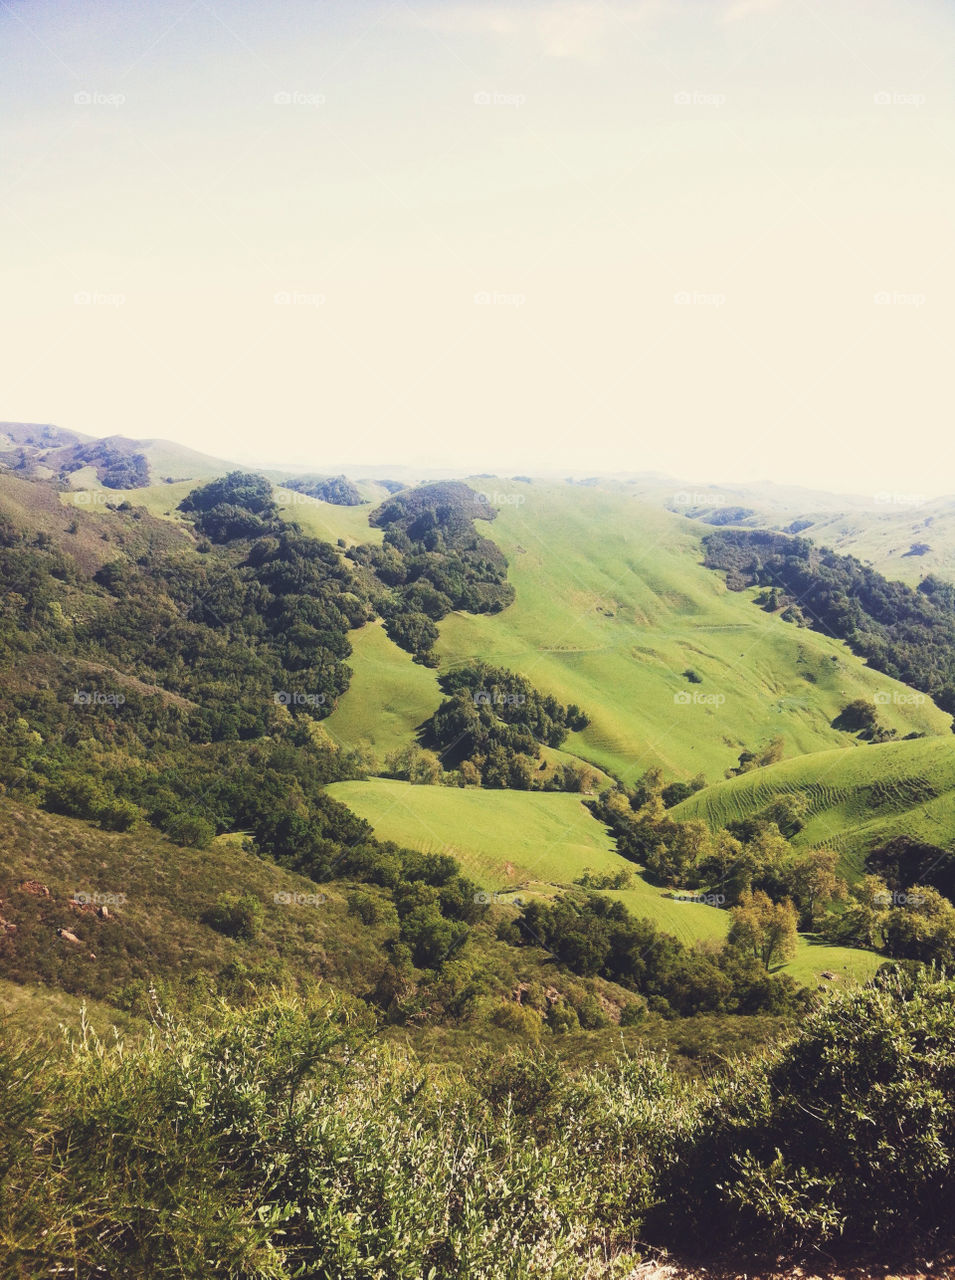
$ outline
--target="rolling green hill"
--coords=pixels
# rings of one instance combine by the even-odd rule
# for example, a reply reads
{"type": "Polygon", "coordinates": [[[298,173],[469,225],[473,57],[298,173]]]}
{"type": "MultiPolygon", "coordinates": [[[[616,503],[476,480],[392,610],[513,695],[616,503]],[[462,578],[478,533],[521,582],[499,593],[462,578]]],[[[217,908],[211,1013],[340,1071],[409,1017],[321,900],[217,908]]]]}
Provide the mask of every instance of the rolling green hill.
{"type": "Polygon", "coordinates": [[[564,793],[546,793],[414,785],[389,779],[375,778],[369,780],[331,784],[329,792],[379,829],[382,837],[419,849],[452,853],[467,874],[487,889],[496,891],[531,881],[547,884],[570,883],[588,867],[596,871],[614,871],[626,864],[614,850],[612,838],[591,815],[578,796],[564,793]]]}
{"type": "MultiPolygon", "coordinates": [[[[901,695],[880,709],[882,722],[901,733],[945,734],[951,719],[931,704],[906,704],[902,685],[867,668],[839,642],[787,624],[753,606],[750,593],[727,592],[718,574],[702,568],[701,540],[709,527],[664,510],[615,484],[592,486],[471,480],[500,511],[496,520],[480,527],[507,554],[517,601],[498,615],[452,614],[441,623],[437,651],[443,669],[477,658],[518,671],[563,702],[578,702],[591,717],[589,728],[568,738],[565,749],[629,782],[650,765],[660,765],[671,778],[703,772],[712,783],[721,777],[740,752],[780,734],[790,757],[845,745],[853,740],[831,726],[842,707],[854,698],[901,695]],[[682,674],[693,669],[702,682],[690,684],[682,674]]],[[[379,756],[414,737],[419,726],[442,700],[433,678],[376,629],[354,635],[353,682],[327,726],[343,744],[370,746],[379,756]]],[[[339,507],[278,488],[281,511],[316,536],[350,545],[381,541],[382,531],[367,523],[373,503],[339,507]]],[[[131,499],[155,515],[173,517],[192,481],[137,489],[131,499]]],[[[63,501],[99,510],[116,495],[96,487],[63,496],[63,501]]],[[[361,482],[369,499],[380,497],[380,486],[361,482]]]]}
{"type": "Polygon", "coordinates": [[[818,515],[801,530],[801,535],[844,554],[851,554],[872,565],[888,578],[900,580],[915,586],[930,573],[951,580],[955,574],[955,504],[949,499],[911,503],[905,501],[905,495],[897,495],[903,501],[883,503],[873,511],[818,515]]]}
{"type": "Polygon", "coordinates": [[[852,554],[888,577],[915,586],[929,573],[951,580],[955,574],[955,501],[952,497],[930,498],[921,493],[888,490],[866,495],[835,494],[795,487],[769,484],[737,485],[702,485],[658,481],[632,484],[632,491],[651,501],[712,526],[728,523],[742,527],[786,530],[796,521],[801,535],[843,554],[852,554]]]}
{"type": "Polygon", "coordinates": [[[794,837],[794,844],[801,847],[828,846],[841,852],[846,872],[858,874],[866,850],[901,833],[941,846],[951,845],[955,831],[955,740],[949,736],[814,753],[766,767],[706,788],[671,810],[674,817],[682,819],[702,818],[715,828],[757,812],[777,793],[801,793],[809,801],[809,815],[805,827],[794,837]]]}
{"type": "MultiPolygon", "coordinates": [[[[490,892],[549,893],[558,887],[571,885],[587,867],[596,872],[634,871],[634,886],[607,894],[621,901],[633,915],[645,918],[690,946],[696,941],[722,942],[729,926],[728,912],[702,903],[678,900],[645,881],[615,850],[607,830],[594,819],[578,797],[569,795],[420,786],[384,779],[332,784],[330,793],[372,824],[377,835],[423,851],[451,853],[469,876],[490,892]]],[[[812,939],[802,938],[795,959],[781,971],[811,985],[823,971],[832,970],[842,978],[856,980],[872,976],[883,957],[849,948],[816,945],[812,939]]]]}
{"type": "Polygon", "coordinates": [[[568,738],[565,748],[629,781],[651,765],[660,765],[669,776],[685,777],[702,770],[711,781],[721,777],[742,749],[781,734],[789,757],[847,744],[847,736],[830,726],[844,705],[855,698],[900,694],[883,708],[882,721],[901,732],[947,733],[952,719],[930,704],[905,704],[903,686],[865,667],[841,642],[798,628],[753,606],[751,593],[729,593],[719,576],[701,566],[700,540],[706,530],[699,524],[634,500],[618,489],[485,482],[501,511],[484,532],[507,554],[517,601],[501,614],[490,616],[453,615],[443,620],[437,650],[443,667],[477,658],[516,670],[564,703],[577,702],[591,717],[589,728],[568,738]],[[691,668],[701,681],[692,685],[681,674],[691,668]]]}

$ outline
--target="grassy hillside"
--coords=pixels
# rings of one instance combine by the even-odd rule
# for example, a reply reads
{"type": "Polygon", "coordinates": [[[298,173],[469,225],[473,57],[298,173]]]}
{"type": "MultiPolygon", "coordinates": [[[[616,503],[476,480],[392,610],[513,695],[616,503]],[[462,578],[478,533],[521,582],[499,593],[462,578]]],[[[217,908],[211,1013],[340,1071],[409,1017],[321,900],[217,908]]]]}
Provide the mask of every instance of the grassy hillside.
{"type": "Polygon", "coordinates": [[[930,573],[949,580],[955,577],[955,504],[949,499],[918,503],[890,502],[864,513],[821,514],[800,532],[819,544],[870,563],[886,576],[915,586],[930,573]]]}
{"type": "MultiPolygon", "coordinates": [[[[841,643],[796,627],[753,606],[750,593],[728,593],[719,575],[700,567],[703,526],[608,489],[481,482],[498,494],[499,517],[482,531],[500,545],[510,561],[509,579],[518,592],[516,602],[501,614],[490,616],[453,615],[442,622],[438,651],[443,667],[477,658],[514,669],[563,702],[578,702],[592,718],[584,733],[569,736],[565,747],[628,781],[653,764],[680,778],[702,770],[711,781],[721,777],[742,749],[782,734],[788,757],[846,744],[848,738],[830,725],[843,706],[854,698],[905,692],[902,686],[867,668],[841,643]],[[691,668],[702,680],[691,684],[681,674],[691,668]]],[[[888,703],[881,719],[901,732],[947,733],[952,720],[933,706],[888,703]]]]}
{"type": "MultiPolygon", "coordinates": [[[[205,474],[169,482],[160,479],[142,488],[120,491],[103,487],[87,469],[75,473],[70,479],[70,488],[60,496],[63,504],[95,511],[105,509],[107,503],[116,504],[126,499],[135,506],[145,507],[152,515],[163,516],[185,523],[177,509],[187,494],[206,478],[205,474]]],[[[356,507],[338,506],[277,486],[274,494],[283,518],[296,521],[310,533],[325,540],[334,542],[343,537],[348,543],[381,541],[382,532],[368,526],[368,512],[373,509],[373,500],[356,507]]],[[[374,500],[378,500],[378,486],[364,485],[374,500]]],[[[211,473],[217,476],[232,468],[226,463],[211,473]]]]}
{"type": "Polygon", "coordinates": [[[452,853],[467,874],[487,889],[498,890],[531,881],[547,884],[567,884],[589,867],[597,871],[616,870],[625,863],[614,850],[612,839],[576,795],[413,785],[388,779],[373,779],[332,784],[328,792],[373,824],[381,837],[415,848],[452,853]]]}
{"type": "MultiPolygon", "coordinates": [[[[383,779],[333,784],[329,792],[371,823],[378,838],[394,840],[422,851],[451,852],[471,878],[492,892],[526,887],[532,894],[571,884],[588,867],[595,871],[636,870],[614,850],[612,839],[575,795],[417,786],[383,779]]],[[[622,901],[633,915],[647,919],[688,945],[698,941],[722,942],[729,926],[729,913],[706,904],[676,900],[636,875],[632,888],[607,894],[622,901]]],[[[833,970],[841,980],[863,980],[873,975],[883,957],[849,948],[822,946],[802,937],[796,958],[782,970],[802,982],[813,986],[823,971],[833,970]]]]}
{"type": "Polygon", "coordinates": [[[380,766],[388,752],[406,743],[416,727],[431,715],[442,699],[435,672],[413,662],[412,657],[389,639],[380,623],[374,621],[349,635],[353,651],[348,661],[353,673],[349,689],[335,710],[322,724],[341,745],[367,747],[373,752],[380,766]]]}
{"type": "Polygon", "coordinates": [[[847,873],[858,873],[866,849],[900,833],[944,846],[950,845],[955,831],[955,740],[948,736],[816,753],[773,765],[712,786],[694,795],[672,811],[675,818],[702,818],[715,828],[758,811],[778,792],[799,792],[809,801],[809,816],[804,829],[794,837],[794,845],[805,847],[824,845],[840,850],[847,873]]]}
{"type": "Polygon", "coordinates": [[[363,485],[358,486],[373,495],[374,500],[361,505],[345,506],[328,503],[282,487],[276,488],[276,498],[283,518],[296,521],[309,533],[332,543],[342,539],[349,545],[360,543],[381,543],[383,536],[382,530],[372,528],[368,522],[368,515],[384,492],[377,486],[363,485]]]}
{"type": "MultiPolygon", "coordinates": [[[[587,731],[570,736],[564,748],[630,781],[650,765],[659,764],[672,778],[701,772],[715,782],[742,751],[781,733],[789,756],[815,752],[851,741],[830,723],[853,698],[904,692],[902,685],[869,670],[840,643],[792,626],[753,607],[749,593],[728,593],[718,575],[701,567],[700,540],[708,528],[629,495],[623,486],[550,485],[477,480],[472,483],[501,509],[497,520],[480,526],[507,554],[517,602],[498,615],[453,614],[442,622],[437,650],[443,668],[478,658],[516,670],[564,702],[578,702],[592,718],[587,731]],[[690,684],[682,674],[692,668],[702,683],[690,684]]],[[[329,726],[342,743],[371,746],[379,755],[414,737],[418,727],[441,699],[430,673],[415,666],[381,634],[367,629],[355,635],[354,680],[329,726]]],[[[336,506],[279,488],[281,511],[316,536],[348,544],[381,540],[382,531],[367,524],[372,505],[336,506]]],[[[880,719],[900,732],[945,733],[951,720],[932,705],[908,705],[901,701],[883,706],[880,719]]],[[[137,489],[132,500],[156,515],[173,517],[191,481],[137,489]]],[[[62,502],[101,512],[117,494],[96,487],[62,496],[62,502]]]]}
{"type": "Polygon", "coordinates": [[[843,554],[851,554],[870,564],[888,578],[900,580],[914,586],[929,573],[948,579],[955,577],[955,501],[952,497],[930,498],[917,492],[885,491],[863,495],[829,493],[801,487],[771,484],[701,484],[656,478],[633,481],[626,487],[647,501],[699,520],[710,527],[727,523],[744,527],[784,530],[797,521],[802,535],[843,554]],[[912,544],[925,544],[926,548],[913,555],[912,544]]]}
{"type": "Polygon", "coordinates": [[[363,925],[347,913],[341,887],[317,885],[242,850],[236,840],[222,839],[204,851],[180,847],[145,829],[134,834],[106,832],[79,821],[0,801],[0,842],[4,856],[0,872],[0,917],[15,930],[0,926],[0,970],[7,979],[99,999],[111,996],[129,982],[159,975],[174,979],[200,972],[217,976],[228,964],[243,966],[260,980],[325,977],[343,990],[362,990],[380,957],[381,929],[363,925]],[[251,895],[263,905],[264,917],[260,936],[247,941],[227,937],[201,921],[204,913],[224,894],[251,895]],[[320,894],[322,903],[290,904],[274,895],[320,894]],[[96,895],[108,895],[105,918],[96,910],[96,895]],[[57,929],[69,930],[79,942],[60,939],[57,929]]]}

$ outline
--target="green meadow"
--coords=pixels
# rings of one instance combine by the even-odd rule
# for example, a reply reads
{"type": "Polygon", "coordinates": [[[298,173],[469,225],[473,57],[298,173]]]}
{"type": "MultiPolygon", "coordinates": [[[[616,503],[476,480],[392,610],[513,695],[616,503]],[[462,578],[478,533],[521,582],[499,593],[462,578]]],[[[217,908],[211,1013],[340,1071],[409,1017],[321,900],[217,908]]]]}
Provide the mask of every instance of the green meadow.
{"type": "MultiPolygon", "coordinates": [[[[713,905],[676,899],[643,879],[632,865],[617,853],[604,826],[595,820],[578,797],[566,794],[418,786],[392,780],[370,779],[333,784],[328,791],[371,824],[377,836],[421,851],[449,853],[456,858],[465,873],[489,892],[519,891],[545,894],[573,883],[587,868],[597,872],[627,869],[635,873],[633,887],[606,894],[621,901],[634,916],[645,918],[690,946],[696,941],[722,943],[729,926],[729,913],[713,905]]],[[[795,959],[782,970],[803,983],[814,984],[823,971],[832,970],[841,981],[868,979],[883,959],[869,952],[819,944],[803,936],[795,959]]]]}

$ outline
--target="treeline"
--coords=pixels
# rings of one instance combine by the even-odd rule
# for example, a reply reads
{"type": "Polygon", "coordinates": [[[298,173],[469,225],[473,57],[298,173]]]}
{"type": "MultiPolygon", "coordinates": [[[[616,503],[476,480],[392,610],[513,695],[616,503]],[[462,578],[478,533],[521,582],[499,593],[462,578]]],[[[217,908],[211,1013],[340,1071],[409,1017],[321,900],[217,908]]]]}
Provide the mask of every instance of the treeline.
{"type": "MultiPolygon", "coordinates": [[[[605,978],[642,995],[650,1011],[668,1016],[692,1016],[703,1013],[790,1014],[800,1007],[806,995],[790,977],[769,975],[767,968],[748,948],[730,945],[708,952],[700,948],[689,948],[656,928],[650,921],[632,917],[622,903],[594,893],[586,895],[561,894],[553,901],[534,899],[525,906],[517,920],[502,923],[498,935],[508,942],[546,948],[561,963],[580,976],[605,978]]],[[[640,1006],[633,1007],[632,1016],[640,1016],[640,1006]]]]}
{"type": "Polygon", "coordinates": [[[361,504],[363,500],[360,492],[354,483],[344,475],[335,476],[315,476],[295,477],[283,482],[283,487],[334,505],[353,506],[361,504]]]}
{"type": "Polygon", "coordinates": [[[476,531],[474,520],[492,520],[498,512],[463,482],[454,481],[422,486],[395,495],[370,514],[369,523],[385,530],[383,545],[366,544],[349,550],[348,557],[365,572],[364,581],[391,638],[426,666],[438,665],[432,649],[439,635],[436,623],[456,608],[474,613],[496,613],[514,601],[514,589],[507,581],[507,559],[496,545],[476,531]]]}
{"type": "Polygon", "coordinates": [[[724,530],[705,537],[706,566],[726,572],[727,585],[736,591],[756,585],[775,590],[774,605],[785,610],[783,616],[846,641],[852,650],[876,669],[930,695],[942,709],[955,714],[955,587],[934,576],[926,577],[916,590],[902,583],[889,580],[854,557],[817,547],[806,539],[763,530],[724,530]]]}

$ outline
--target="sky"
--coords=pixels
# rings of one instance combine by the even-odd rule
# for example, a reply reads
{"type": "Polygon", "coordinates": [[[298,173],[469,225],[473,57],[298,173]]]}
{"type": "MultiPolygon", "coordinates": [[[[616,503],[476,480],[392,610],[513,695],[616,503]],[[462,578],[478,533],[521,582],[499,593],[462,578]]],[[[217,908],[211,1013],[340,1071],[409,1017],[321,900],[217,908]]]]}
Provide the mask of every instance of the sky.
{"type": "Polygon", "coordinates": [[[938,0],[332,0],[136,0],[0,0],[0,419],[54,423],[94,435],[166,436],[220,457],[321,469],[385,462],[476,471],[594,473],[658,471],[699,481],[768,480],[850,492],[955,493],[951,376],[955,303],[955,4],[938,0]]]}

